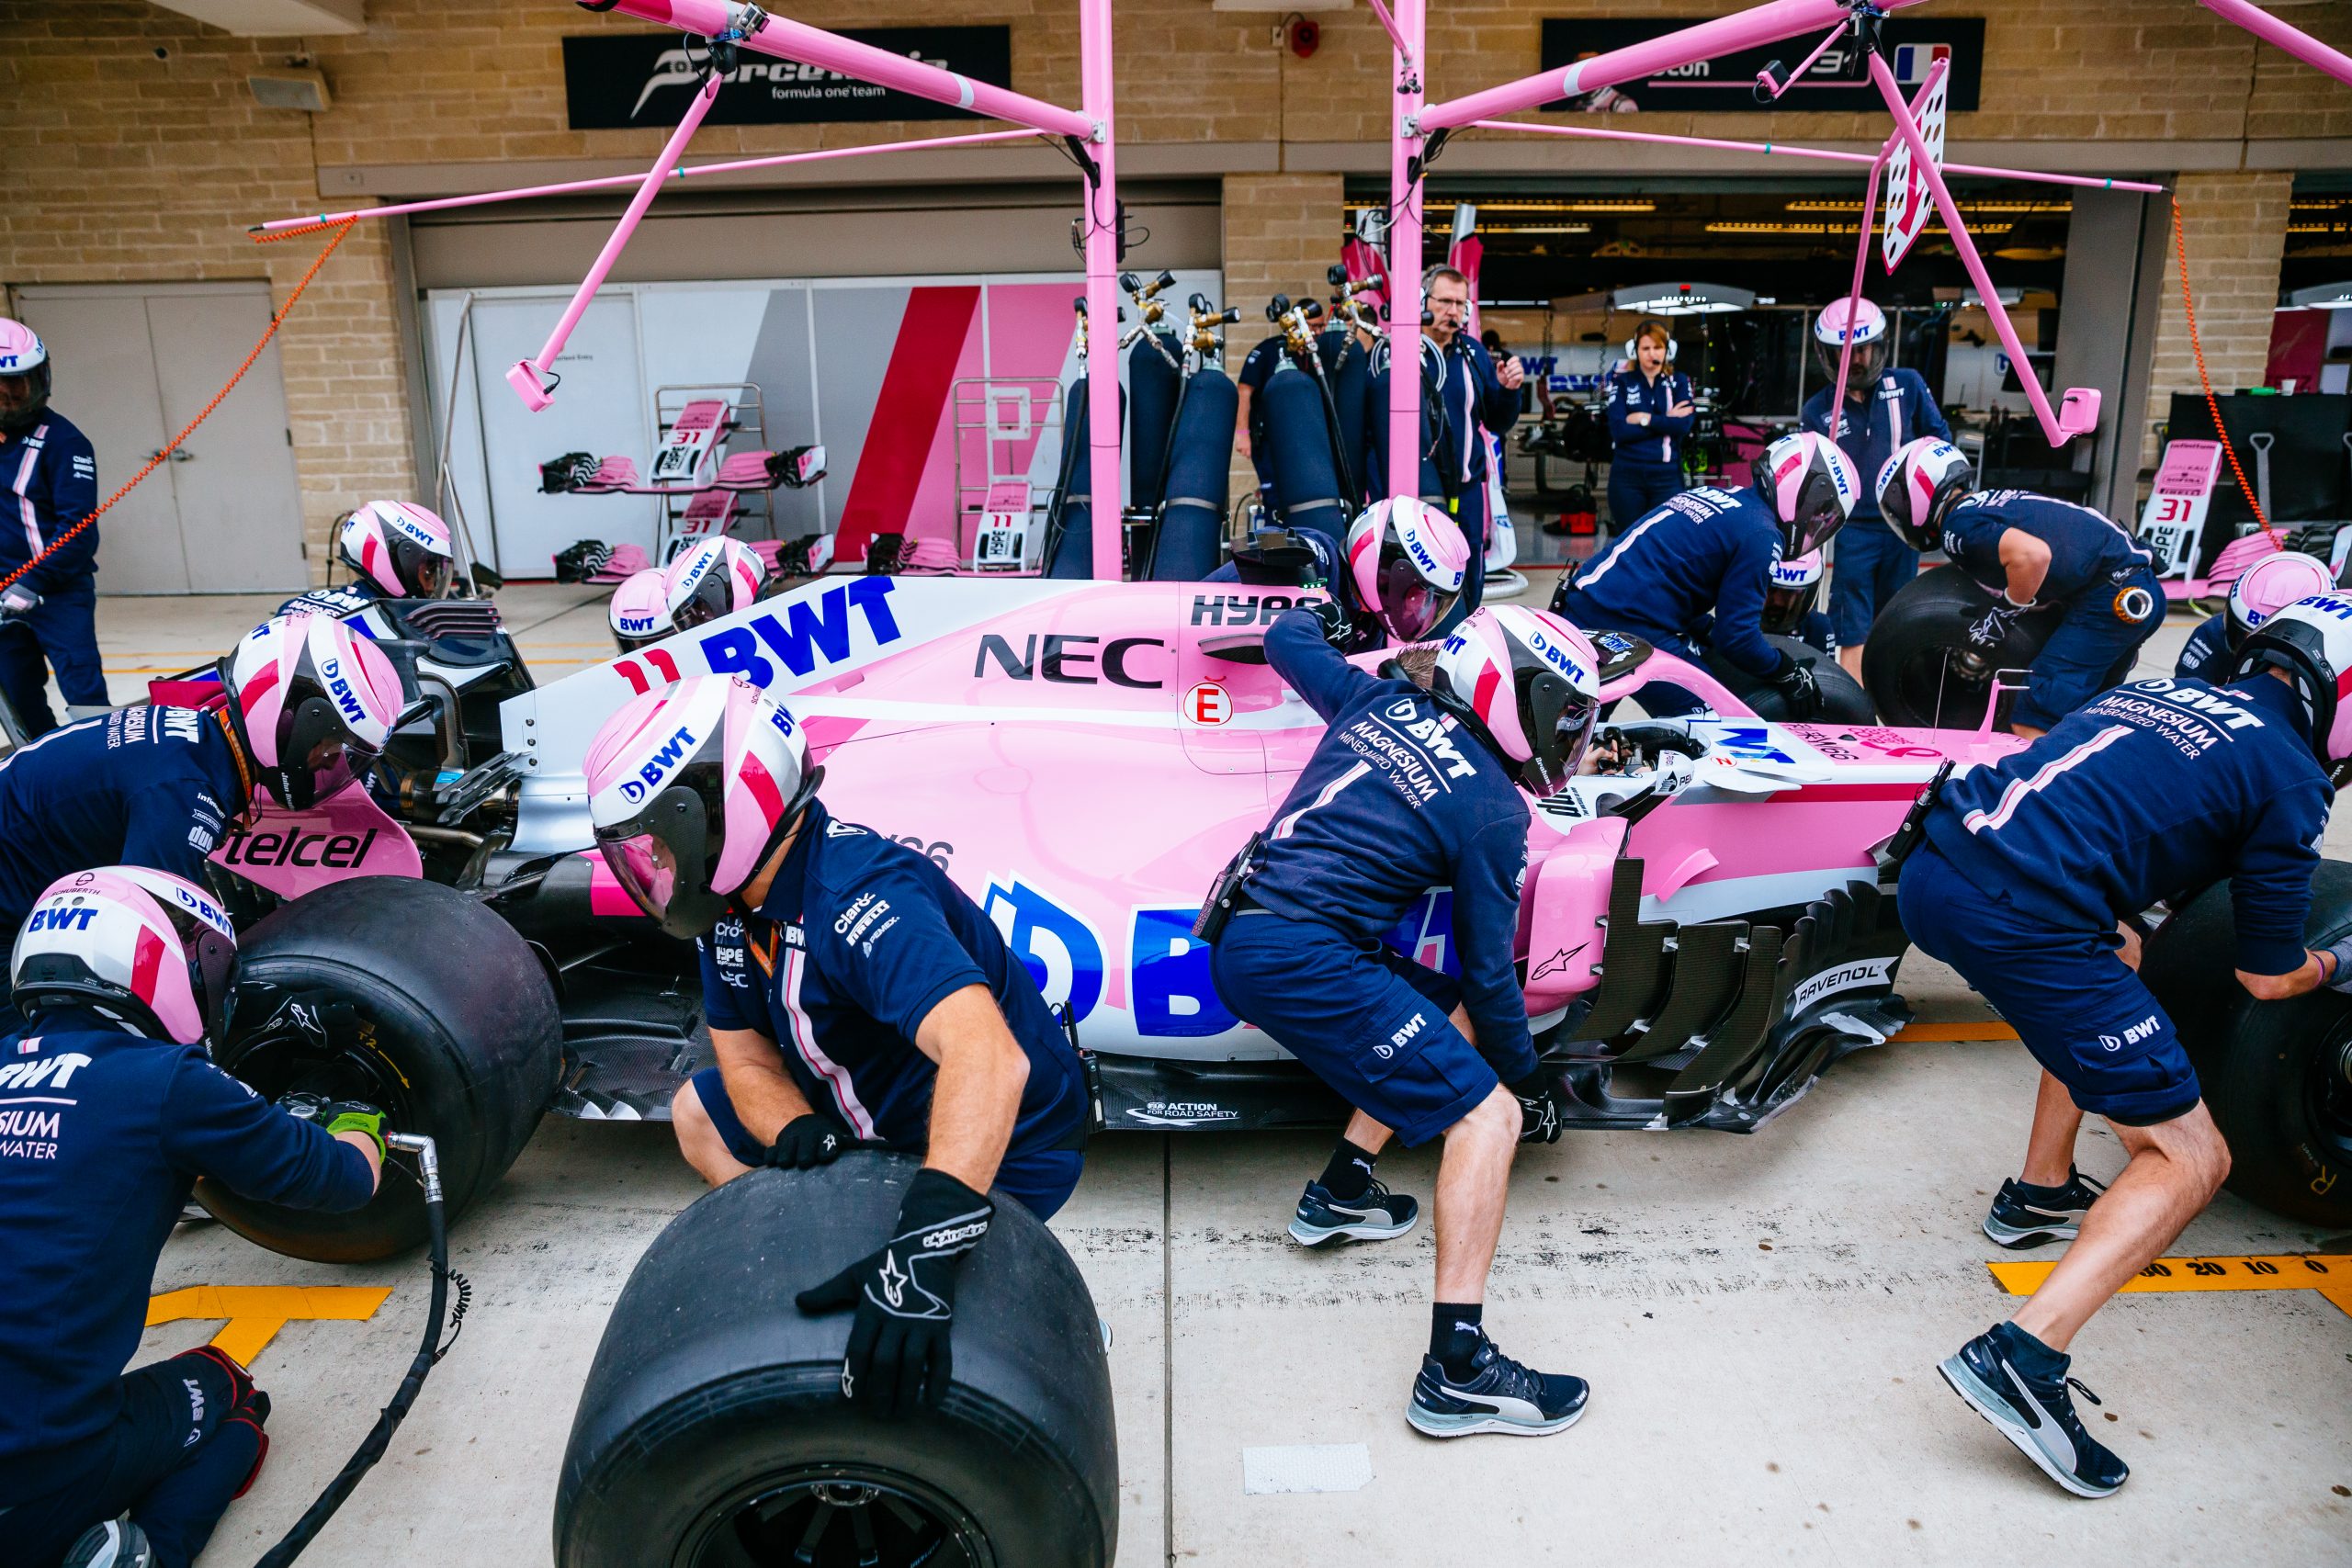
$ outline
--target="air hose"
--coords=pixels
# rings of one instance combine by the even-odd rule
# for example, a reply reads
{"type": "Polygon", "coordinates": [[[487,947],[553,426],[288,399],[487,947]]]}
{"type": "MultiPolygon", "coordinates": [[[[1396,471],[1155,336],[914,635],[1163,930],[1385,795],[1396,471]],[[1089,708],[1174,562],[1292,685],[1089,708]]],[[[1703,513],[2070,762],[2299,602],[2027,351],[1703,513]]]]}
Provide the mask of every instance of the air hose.
{"type": "Polygon", "coordinates": [[[386,1134],[385,1145],[417,1156],[426,1207],[431,1281],[430,1299],[422,1344],[404,1376],[359,1448],[283,1538],[257,1562],[255,1568],[284,1568],[305,1550],[387,1450],[390,1438],[413,1405],[429,1372],[448,1347],[442,1337],[443,1320],[452,1281],[458,1286],[458,1304],[448,1322],[453,1341],[470,1300],[470,1284],[448,1269],[445,1209],[435,1140],[423,1134],[386,1134]]]}

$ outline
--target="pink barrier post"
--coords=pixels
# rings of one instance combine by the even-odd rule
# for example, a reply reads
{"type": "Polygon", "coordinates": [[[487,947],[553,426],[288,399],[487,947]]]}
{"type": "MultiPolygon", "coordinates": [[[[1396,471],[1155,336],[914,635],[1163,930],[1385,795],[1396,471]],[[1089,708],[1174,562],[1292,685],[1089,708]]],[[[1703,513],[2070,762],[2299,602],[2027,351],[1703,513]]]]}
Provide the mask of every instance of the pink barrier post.
{"type": "Polygon", "coordinates": [[[1936,165],[1886,62],[1875,51],[1868,57],[1871,74],[1887,106],[1897,134],[1908,147],[1916,166],[1927,180],[1963,266],[1974,285],[2052,447],[2061,446],[2072,437],[2096,429],[2101,396],[2096,389],[2067,389],[2061,413],[2053,412],[1962,220],[1941,173],[1936,165]]]}
{"type": "Polygon", "coordinates": [[[2352,85],[2352,57],[2334,49],[2244,0],[2199,0],[2208,9],[2342,83],[2352,85]]]}
{"type": "Polygon", "coordinates": [[[1064,136],[1091,137],[1093,123],[1084,115],[1023,95],[766,13],[737,0],[617,0],[617,12],[707,37],[740,32],[742,49],[812,64],[892,89],[1064,136]]]}
{"type": "Polygon", "coordinates": [[[1424,103],[1419,61],[1426,53],[1426,0],[1396,0],[1395,42],[1392,53],[1395,84],[1389,221],[1387,234],[1389,380],[1388,494],[1394,498],[1420,494],[1420,400],[1423,219],[1417,164],[1423,144],[1416,121],[1424,103]]]}
{"type": "MultiPolygon", "coordinates": [[[[1849,299],[1849,330],[1841,345],[1836,389],[1830,406],[1832,440],[1836,440],[1837,422],[1843,414],[1853,346],[1850,327],[1860,299],[1874,229],[1881,181],[1896,141],[1891,136],[1883,145],[1870,170],[1860,221],[1856,259],[1849,299]]],[[[1937,60],[1912,102],[1914,110],[1926,102],[1946,73],[1946,62],[1937,60]]],[[[1876,476],[1862,476],[1862,483],[1874,483],[1876,476]]]]}
{"type": "Polygon", "coordinates": [[[709,75],[634,197],[536,359],[518,360],[505,377],[531,412],[541,412],[552,403],[552,389],[544,378],[616,260],[671,169],[675,166],[719,92],[724,78],[714,73],[709,75]]]}
{"type": "Polygon", "coordinates": [[[1124,578],[1125,484],[1121,457],[1120,336],[1116,276],[1121,237],[1113,122],[1114,86],[1111,28],[1111,0],[1079,0],[1082,104],[1087,125],[1088,152],[1095,162],[1097,177],[1081,186],[1086,212],[1084,252],[1089,337],[1092,346],[1088,375],[1088,409],[1092,573],[1097,580],[1116,581],[1124,578]]]}
{"type": "MultiPolygon", "coordinates": [[[[1475,94],[1424,107],[1417,113],[1417,131],[1422,135],[1582,95],[1636,77],[1841,24],[1851,15],[1843,0],[1771,0],[1767,4],[1475,94]]],[[[1881,0],[1877,9],[1889,12],[1917,4],[1921,0],[1881,0]]]]}

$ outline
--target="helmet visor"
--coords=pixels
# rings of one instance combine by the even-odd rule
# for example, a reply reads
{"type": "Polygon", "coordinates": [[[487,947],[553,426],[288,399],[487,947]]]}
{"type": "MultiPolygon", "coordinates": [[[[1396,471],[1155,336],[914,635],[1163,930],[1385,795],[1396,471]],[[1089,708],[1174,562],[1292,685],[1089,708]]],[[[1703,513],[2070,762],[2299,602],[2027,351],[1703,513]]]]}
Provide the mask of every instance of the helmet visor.
{"type": "Polygon", "coordinates": [[[708,838],[707,811],[701,795],[692,787],[675,784],[652,798],[637,816],[596,829],[597,846],[610,870],[632,900],[667,933],[685,940],[707,934],[728,907],[726,898],[709,890],[709,867],[716,854],[708,838]]]}
{"type": "Polygon", "coordinates": [[[281,763],[276,771],[281,805],[296,810],[308,810],[351,785],[375,764],[379,750],[352,736],[331,703],[322,697],[307,698],[288,723],[280,747],[281,763]]]}
{"type": "Polygon", "coordinates": [[[597,836],[599,851],[618,882],[639,908],[657,921],[666,917],[679,885],[677,857],[668,841],[650,831],[629,831],[626,829],[612,830],[600,829],[597,836]]]}
{"type": "Polygon", "coordinates": [[[1597,700],[1547,672],[1527,677],[1531,683],[1521,709],[1539,721],[1534,732],[1543,738],[1521,771],[1521,784],[1539,799],[1555,794],[1576,776],[1589,743],[1599,707],[1597,700]],[[1549,724],[1543,723],[1548,708],[1549,724]]]}
{"type": "Polygon", "coordinates": [[[410,575],[415,594],[426,598],[439,598],[445,594],[454,580],[455,563],[452,558],[421,550],[416,553],[410,575]]]}
{"type": "MultiPolygon", "coordinates": [[[[1849,387],[1873,379],[1881,373],[1886,363],[1886,347],[1884,338],[1852,344],[1849,387]]],[[[1843,344],[1815,341],[1815,346],[1825,378],[1832,381],[1836,378],[1843,344]]]]}
{"type": "Polygon", "coordinates": [[[1790,635],[1803,617],[1815,594],[1816,584],[1807,584],[1801,587],[1772,586],[1767,590],[1764,609],[1759,621],[1764,631],[1778,635],[1790,635]]]}
{"type": "Polygon", "coordinates": [[[729,614],[732,609],[726,562],[720,561],[713,565],[685,602],[675,606],[672,614],[674,629],[684,630],[698,626],[729,614]]]}
{"type": "Polygon", "coordinates": [[[1784,559],[1809,554],[1822,547],[1842,526],[1847,513],[1840,504],[1835,484],[1827,474],[1817,470],[1807,475],[1796,504],[1793,517],[1783,525],[1784,559]]]}
{"type": "Polygon", "coordinates": [[[1428,581],[1395,541],[1385,544],[1376,577],[1379,615],[1400,643],[1424,640],[1453,607],[1459,594],[1438,589],[1428,581]]]}

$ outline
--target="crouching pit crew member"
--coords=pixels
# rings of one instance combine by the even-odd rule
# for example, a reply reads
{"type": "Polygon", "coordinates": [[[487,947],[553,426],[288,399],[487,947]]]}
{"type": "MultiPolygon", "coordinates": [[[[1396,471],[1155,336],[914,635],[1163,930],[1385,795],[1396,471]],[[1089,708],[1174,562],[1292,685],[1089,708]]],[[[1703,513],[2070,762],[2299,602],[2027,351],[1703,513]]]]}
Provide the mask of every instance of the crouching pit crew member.
{"type": "Polygon", "coordinates": [[[2069,1344],[2098,1307],[2175,1240],[2221,1187],[2231,1160],[2172,1022],[2139,976],[2122,927],[2155,901],[2231,877],[2238,983],[2260,1000],[2293,997],[2324,985],[2352,989],[2352,939],[2329,953],[2307,953],[2301,941],[2334,785],[2352,754],[2352,705],[2338,694],[2352,679],[2352,600],[2325,595],[2282,609],[2246,641],[2226,686],[2171,679],[2146,680],[2100,694],[2023,751],[1951,777],[1925,818],[1926,838],[1903,868],[1899,896],[1903,924],[1919,949],[1950,964],[2009,1021],[2044,1070],[2021,1179],[2003,1185],[1984,1228],[1996,1241],[2016,1246],[2074,1237],[2047,1280],[2010,1319],[1972,1340],[1940,1367],[1952,1388],[2069,1493],[2103,1497],[2124,1484],[2128,1468],[2084,1428],[2069,1397],[2069,1344]],[[2070,1158],[2083,1112],[2105,1116],[2131,1161],[2104,1192],[2074,1173],[2070,1158]]]}
{"type": "Polygon", "coordinates": [[[1091,1109],[1079,1056],[1030,976],[985,915],[925,856],[825,812],[798,726],[785,708],[733,676],[699,676],[639,697],[617,712],[593,741],[584,765],[599,848],[623,886],[668,933],[696,939],[717,1066],[696,1074],[673,1100],[673,1122],[684,1156],[714,1186],[763,1166],[790,1168],[827,1164],[858,1142],[923,1154],[926,1162],[904,1198],[897,1230],[868,1258],[797,1299],[804,1312],[855,1307],[843,1393],[900,1410],[944,1397],[956,1266],[989,1228],[991,1187],[1050,1218],[1078,1183],[1091,1109]]]}
{"type": "Polygon", "coordinates": [[[1580,1416],[1589,1393],[1583,1379],[1537,1371],[1504,1355],[1484,1332],[1482,1297],[1501,1226],[1513,1146],[1524,1137],[1557,1139],[1561,1089],[1538,1063],[1512,959],[1530,810],[1521,790],[1546,796],[1577,772],[1596,716],[1598,664],[1589,640],[1555,615],[1509,605],[1472,614],[1438,650],[1414,649],[1374,677],[1329,647],[1311,612],[1285,612],[1265,634],[1268,662],[1327,721],[1328,731],[1262,840],[1213,950],[1213,977],[1225,1005],[1290,1051],[1356,1109],[1325,1173],[1307,1186],[1291,1229],[1300,1242],[1401,1235],[1414,1222],[1417,1207],[1373,1180],[1373,1159],[1392,1132],[1408,1146],[1444,1137],[1436,1196],[1436,1292],[1429,1347],[1407,1409],[1408,1422],[1429,1436],[1560,1431],[1580,1416]],[[1452,886],[1460,982],[1389,952],[1380,938],[1430,886],[1452,886]]]}
{"type": "MultiPolygon", "coordinates": [[[[1772,687],[1781,694],[1790,718],[1804,720],[1818,712],[1823,700],[1811,659],[1792,658],[1766,641],[1762,625],[1775,563],[1812,554],[1838,531],[1859,490],[1845,456],[1824,436],[1800,432],[1774,442],[1752,463],[1753,490],[1695,489],[1678,493],[1623,533],[1572,577],[1563,576],[1553,610],[1587,631],[1623,631],[1702,665],[1736,688],[1772,687]]],[[[1654,682],[1634,694],[1645,711],[1662,718],[1697,710],[1699,700],[1654,682]]]]}
{"type": "Polygon", "coordinates": [[[2278,610],[2305,597],[2334,592],[2336,584],[2326,564],[2305,553],[2283,550],[2254,561],[2233,581],[2223,609],[2199,626],[2187,639],[2174,671],[2177,676],[2217,682],[2223,680],[2250,633],[2278,610]]]}
{"type": "Polygon", "coordinates": [[[383,1155],[382,1113],[356,1102],[304,1101],[299,1120],[212,1065],[206,1046],[218,1036],[237,953],[229,919],[198,885],[141,867],[115,866],[69,874],[43,893],[17,939],[11,965],[14,1001],[31,1024],[0,1040],[0,1562],[11,1568],[52,1568],[62,1560],[188,1568],[232,1499],[249,1486],[266,1451],[269,1402],[242,1365],[209,1345],[124,1372],[141,1339],[156,1263],[199,1175],[254,1200],[334,1213],[357,1210],[374,1194],[383,1155]]]}

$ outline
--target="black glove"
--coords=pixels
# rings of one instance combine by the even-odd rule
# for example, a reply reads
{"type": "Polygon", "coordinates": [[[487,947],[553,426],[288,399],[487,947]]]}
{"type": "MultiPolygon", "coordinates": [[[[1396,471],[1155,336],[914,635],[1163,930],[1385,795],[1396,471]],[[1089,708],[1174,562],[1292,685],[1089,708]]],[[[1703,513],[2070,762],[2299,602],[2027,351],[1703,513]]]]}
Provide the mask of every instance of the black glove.
{"type": "Polygon", "coordinates": [[[234,1035],[246,1040],[274,1036],[293,1038],[304,1047],[322,1055],[337,1054],[358,1034],[361,1021],[356,1006],[336,993],[324,990],[290,990],[263,983],[251,983],[239,987],[232,1017],[234,1035]]]}
{"type": "Polygon", "coordinates": [[[1508,1087],[1519,1101],[1522,1114],[1522,1129],[1519,1142],[1557,1143],[1563,1130],[1562,1119],[1567,1100],[1557,1069],[1540,1069],[1508,1087]]]}
{"type": "Polygon", "coordinates": [[[2009,601],[2004,593],[1969,630],[1967,636],[1971,645],[1984,650],[1997,649],[2006,640],[2014,623],[2035,605],[2030,604],[2020,606],[2009,601]]]}
{"type": "Polygon", "coordinates": [[[993,1202],[945,1173],[927,1168],[917,1173],[901,1204],[896,1232],[880,1248],[795,1299],[801,1312],[814,1315],[855,1306],[842,1381],[845,1399],[868,1399],[895,1416],[910,1413],[919,1402],[938,1405],[949,1386],[952,1369],[949,1337],[956,1279],[961,1258],[982,1241],[992,1219],[993,1202]]]}
{"type": "Polygon", "coordinates": [[[797,1169],[831,1164],[846,1145],[835,1125],[823,1114],[810,1111],[786,1122],[768,1149],[764,1165],[771,1168],[797,1169]]]}
{"type": "Polygon", "coordinates": [[[1815,661],[1810,659],[1797,660],[1784,653],[1781,668],[1770,679],[1770,684],[1781,694],[1789,718],[1801,721],[1811,718],[1819,712],[1823,705],[1823,694],[1813,669],[1815,661]]]}
{"type": "Polygon", "coordinates": [[[1331,646],[1343,651],[1347,649],[1353,638],[1353,626],[1348,613],[1333,599],[1329,597],[1304,602],[1300,606],[1314,615],[1320,625],[1325,638],[1331,646]]]}

